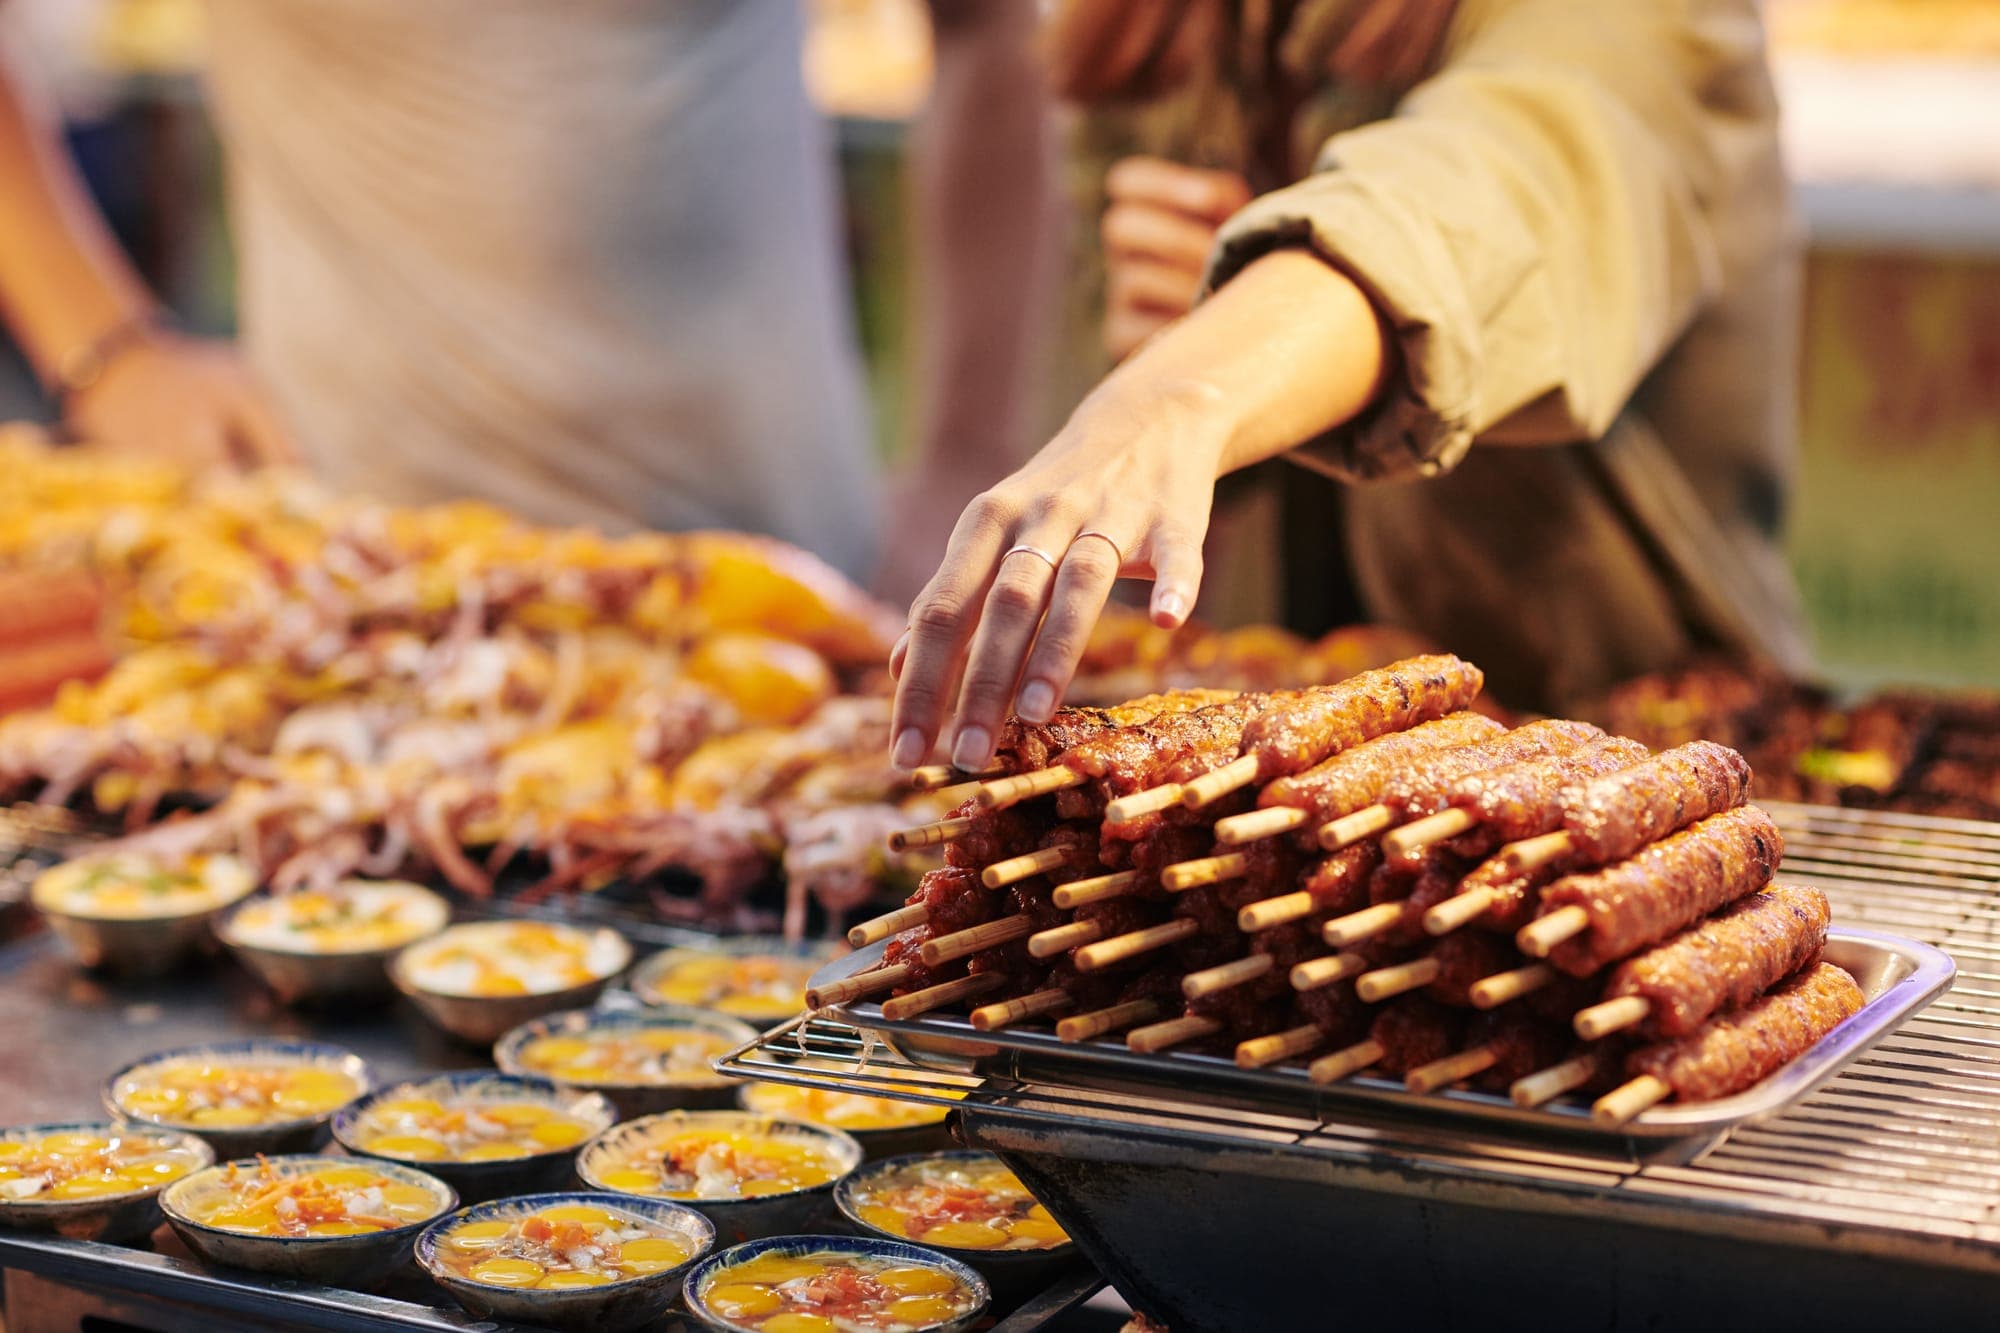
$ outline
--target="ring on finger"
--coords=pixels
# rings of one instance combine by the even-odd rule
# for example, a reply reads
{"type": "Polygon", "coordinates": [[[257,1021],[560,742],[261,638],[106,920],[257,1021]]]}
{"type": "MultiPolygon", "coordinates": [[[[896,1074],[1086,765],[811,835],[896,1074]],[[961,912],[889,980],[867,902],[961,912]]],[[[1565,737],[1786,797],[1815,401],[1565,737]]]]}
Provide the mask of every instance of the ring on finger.
{"type": "Polygon", "coordinates": [[[1087,529],[1078,533],[1071,543],[1072,547],[1086,538],[1094,537],[1104,541],[1111,547],[1121,567],[1125,561],[1120,543],[1103,531],[1094,529],[1087,529]]]}
{"type": "Polygon", "coordinates": [[[1026,543],[1019,543],[1009,548],[1001,558],[1001,563],[1018,554],[1028,554],[1044,562],[1053,573],[1059,566],[1058,559],[1042,548],[1026,543]]]}

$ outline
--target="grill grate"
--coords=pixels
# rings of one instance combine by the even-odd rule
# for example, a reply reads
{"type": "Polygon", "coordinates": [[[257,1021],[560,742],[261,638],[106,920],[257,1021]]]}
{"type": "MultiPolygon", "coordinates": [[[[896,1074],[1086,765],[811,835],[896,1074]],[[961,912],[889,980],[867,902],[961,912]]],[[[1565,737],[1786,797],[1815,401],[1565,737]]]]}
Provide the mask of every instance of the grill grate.
{"type": "Polygon", "coordinates": [[[880,1093],[932,1102],[966,1101],[1046,1122],[1177,1135],[1209,1148],[1259,1143],[1500,1183],[1532,1184],[1609,1202],[1664,1203],[1738,1219],[1811,1220],[1920,1237],[2000,1245],[2000,865],[2000,825],[1766,802],[1787,836],[1786,877],[1824,889],[1840,922],[1914,937],[1953,953],[1961,970],[1953,989],[1805,1101],[1772,1120],[1742,1128],[1688,1160],[1620,1156],[1474,1135],[1461,1127],[1321,1118],[1306,1107],[1231,1099],[1193,1100],[1185,1090],[1152,1089],[1066,1065],[1057,1070],[1002,1055],[979,1082],[916,1065],[871,1035],[830,1019],[805,1015],[727,1058],[722,1067],[740,1076],[880,1093]]]}

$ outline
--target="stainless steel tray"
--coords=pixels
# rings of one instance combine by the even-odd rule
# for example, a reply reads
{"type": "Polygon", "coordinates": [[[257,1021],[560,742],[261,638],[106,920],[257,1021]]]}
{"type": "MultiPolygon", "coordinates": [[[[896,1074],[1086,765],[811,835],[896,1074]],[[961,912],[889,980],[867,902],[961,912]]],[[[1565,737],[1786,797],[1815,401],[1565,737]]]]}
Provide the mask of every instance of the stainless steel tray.
{"type": "MultiPolygon", "coordinates": [[[[1363,1075],[1326,1085],[1311,1083],[1302,1063],[1245,1071],[1223,1056],[1170,1051],[1146,1056],[1131,1051],[1117,1038],[1065,1044],[1048,1027],[1024,1025],[990,1033],[978,1032],[962,1014],[933,1014],[902,1021],[888,1021],[874,1001],[832,1007],[840,1020],[884,1036],[911,1062],[955,1073],[977,1075],[980,1060],[1007,1052],[1036,1058],[1039,1077],[1058,1078],[1063,1067],[1168,1087],[1194,1085],[1256,1094],[1316,1115],[1337,1116],[1342,1105],[1423,1116],[1461,1117],[1492,1127],[1620,1139],[1682,1139],[1712,1136],[1771,1116],[1803,1098],[1949,988],[1957,969],[1949,954],[1917,941],[1867,930],[1837,927],[1831,932],[1825,957],[1855,975],[1867,1004],[1806,1053],[1745,1092],[1711,1102],[1656,1107],[1609,1134],[1591,1123],[1588,1105],[1567,1099],[1539,1108],[1522,1109],[1503,1096],[1471,1090],[1412,1095],[1397,1081],[1363,1075]]],[[[833,961],[813,978],[814,987],[852,976],[879,961],[887,941],[833,961]]]]}

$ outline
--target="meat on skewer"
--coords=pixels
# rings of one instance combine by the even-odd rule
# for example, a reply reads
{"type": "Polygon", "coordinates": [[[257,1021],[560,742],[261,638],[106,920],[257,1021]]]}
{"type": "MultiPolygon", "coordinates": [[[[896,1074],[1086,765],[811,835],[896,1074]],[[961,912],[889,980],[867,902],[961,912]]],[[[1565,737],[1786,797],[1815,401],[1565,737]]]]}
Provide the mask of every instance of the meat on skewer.
{"type": "Polygon", "coordinates": [[[1415,865],[1426,847],[1477,830],[1482,841],[1476,853],[1461,847],[1461,854],[1485,855],[1500,843],[1516,841],[1561,829],[1565,811],[1580,800],[1584,783],[1648,759],[1651,752],[1638,741],[1606,735],[1571,752],[1543,756],[1460,778],[1443,795],[1443,810],[1400,827],[1384,837],[1383,850],[1392,865],[1415,865]]]}
{"type": "Polygon", "coordinates": [[[1335,1081],[1369,1068],[1398,1078],[1410,1070],[1443,1058],[1459,1048],[1465,1024],[1464,1012],[1445,1007],[1422,995],[1405,995],[1386,1007],[1371,1023],[1367,1039],[1315,1061],[1307,1068],[1310,1080],[1320,1083],[1335,1081]]]}
{"type": "Polygon", "coordinates": [[[1421,886],[1412,894],[1412,908],[1422,913],[1421,923],[1427,934],[1443,935],[1469,924],[1495,932],[1512,935],[1534,918],[1543,887],[1561,876],[1562,863],[1550,863],[1525,871],[1516,871],[1502,856],[1487,858],[1445,892],[1438,892],[1435,886],[1421,886]]]}
{"type": "Polygon", "coordinates": [[[1254,933],[1320,913],[1345,914],[1359,909],[1367,902],[1371,878],[1381,861],[1380,847],[1373,843],[1360,843],[1312,862],[1297,890],[1247,904],[1238,912],[1237,928],[1245,933],[1254,933]]]}
{"type": "Polygon", "coordinates": [[[1085,776],[1059,762],[1077,748],[1127,728],[1139,727],[1175,713],[1191,711],[1222,702],[1233,696],[1229,691],[1191,689],[1149,695],[1112,708],[1062,708],[1049,723],[1031,724],[1013,716],[1004,724],[995,747],[996,764],[1007,776],[985,782],[974,799],[984,808],[1001,808],[1032,796],[1081,785],[1085,776]]]}
{"type": "Polygon", "coordinates": [[[1421,988],[1433,1001],[1455,1007],[1471,1007],[1470,989],[1475,983],[1520,961],[1515,953],[1501,938],[1480,934],[1460,934],[1438,941],[1425,954],[1363,974],[1356,982],[1356,994],[1370,1005],[1421,988]]]}
{"type": "Polygon", "coordinates": [[[1584,976],[1665,938],[1730,902],[1763,888],[1771,879],[1783,852],[1783,838],[1769,815],[1757,806],[1742,806],[1713,817],[1669,837],[1624,861],[1597,872],[1567,876],[1543,889],[1538,917],[1516,935],[1520,948],[1573,976],[1584,976]]]}
{"type": "Polygon", "coordinates": [[[1570,858],[1578,864],[1601,865],[1630,858],[1642,848],[1685,827],[1743,804],[1748,798],[1752,770],[1741,754],[1715,742],[1695,741],[1588,783],[1577,801],[1566,810],[1562,829],[1511,846],[1502,853],[1517,870],[1526,870],[1551,860],[1570,858]]]}
{"type": "Polygon", "coordinates": [[[1560,1059],[1574,1044],[1564,1028],[1519,1011],[1506,1012],[1480,1015],[1468,1023],[1465,1049],[1406,1071],[1405,1086],[1412,1093],[1429,1094],[1463,1081],[1477,1079],[1483,1087],[1503,1087],[1560,1059]]]}
{"type": "Polygon", "coordinates": [[[1303,1056],[1330,1045],[1351,1043],[1365,1034],[1373,1013],[1355,998],[1350,988],[1329,986],[1295,993],[1292,1003],[1291,1026],[1272,1033],[1239,1041],[1235,1053],[1236,1064],[1243,1068],[1260,1068],[1286,1060],[1303,1056]]]}
{"type": "Polygon", "coordinates": [[[1850,974],[1830,963],[1821,962],[1740,1009],[1713,1018],[1685,1037],[1637,1049],[1626,1060],[1630,1080],[1593,1104],[1593,1121],[1605,1127],[1617,1127],[1668,1097],[1686,1101],[1711,1101],[1747,1089],[1810,1048],[1865,1004],[1865,996],[1850,974]]]}

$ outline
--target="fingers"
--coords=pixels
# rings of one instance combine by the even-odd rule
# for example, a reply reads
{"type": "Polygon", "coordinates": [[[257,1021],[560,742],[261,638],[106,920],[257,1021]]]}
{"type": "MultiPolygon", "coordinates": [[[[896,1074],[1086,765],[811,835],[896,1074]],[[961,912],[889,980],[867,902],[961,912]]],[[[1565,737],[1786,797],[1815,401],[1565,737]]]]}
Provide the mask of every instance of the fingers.
{"type": "Polygon", "coordinates": [[[1014,527],[1013,516],[991,495],[983,495],[967,508],[954,531],[941,566],[913,604],[893,710],[891,762],[906,771],[923,763],[935,743],[959,675],[959,665],[1008,534],[1014,527]]]}
{"type": "Polygon", "coordinates": [[[1110,256],[1139,256],[1198,272],[1204,271],[1216,232],[1212,224],[1145,204],[1113,204],[1105,213],[1100,226],[1102,243],[1110,256]]]}
{"type": "Polygon", "coordinates": [[[1012,698],[1023,664],[1041,623],[1062,556],[1075,534],[1075,524],[1044,521],[1025,526],[1011,549],[1002,558],[985,601],[984,610],[966,661],[963,687],[958,701],[957,724],[950,752],[953,764],[970,771],[982,768],[990,761],[995,740],[1012,698]]]}
{"type": "Polygon", "coordinates": [[[1198,595],[1203,571],[1203,561],[1199,539],[1190,536],[1183,530],[1163,524],[1155,530],[1148,542],[1150,561],[1154,570],[1154,587],[1150,602],[1150,613],[1154,624],[1162,628],[1180,628],[1190,614],[1198,595]]]}
{"type": "Polygon", "coordinates": [[[1023,674],[1015,711],[1030,723],[1048,722],[1065,692],[1118,576],[1122,557],[1112,538],[1095,532],[1078,536],[1064,556],[1050,593],[1049,604],[1023,674]]]}
{"type": "Polygon", "coordinates": [[[1125,158],[1114,164],[1105,177],[1107,193],[1112,202],[1142,203],[1173,210],[1218,224],[1245,206],[1253,196],[1244,178],[1232,172],[1199,168],[1152,157],[1138,156],[1125,158]]]}

